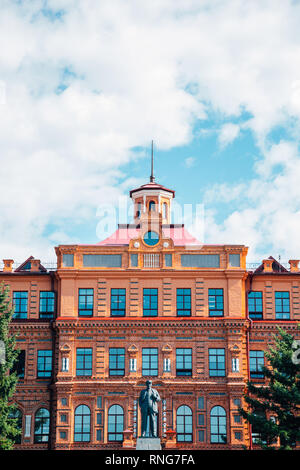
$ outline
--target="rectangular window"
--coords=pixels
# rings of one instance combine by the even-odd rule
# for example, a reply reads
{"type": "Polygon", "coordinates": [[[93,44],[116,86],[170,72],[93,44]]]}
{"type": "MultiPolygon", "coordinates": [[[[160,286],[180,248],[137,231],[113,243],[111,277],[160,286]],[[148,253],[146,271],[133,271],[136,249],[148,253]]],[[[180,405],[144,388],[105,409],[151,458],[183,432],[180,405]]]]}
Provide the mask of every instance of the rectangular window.
{"type": "Polygon", "coordinates": [[[290,299],[289,292],[275,292],[275,305],[276,319],[282,320],[289,319],[290,319],[290,299]]]}
{"type": "Polygon", "coordinates": [[[109,351],[109,375],[112,376],[124,376],[125,374],[125,349],[123,348],[110,348],[109,351]]]}
{"type": "Polygon", "coordinates": [[[92,348],[77,348],[76,361],[76,376],[91,376],[92,374],[92,348]]]}
{"type": "Polygon", "coordinates": [[[147,268],[159,268],[160,266],[160,257],[159,253],[148,253],[144,254],[144,267],[147,268]]]}
{"type": "Polygon", "coordinates": [[[97,441],[101,441],[102,439],[102,431],[101,429],[97,429],[96,432],[96,439],[97,441]]]}
{"type": "Polygon", "coordinates": [[[238,407],[242,406],[241,405],[241,400],[239,398],[235,398],[233,401],[235,406],[238,407]]]}
{"type": "Polygon", "coordinates": [[[224,306],[223,289],[208,289],[209,310],[209,316],[223,316],[224,314],[224,306]]]}
{"type": "Polygon", "coordinates": [[[198,414],[198,426],[204,426],[204,414],[198,414]]]}
{"type": "Polygon", "coordinates": [[[235,439],[237,440],[241,440],[242,439],[242,435],[241,432],[237,432],[233,433],[235,434],[235,439]]]}
{"type": "Polygon", "coordinates": [[[143,316],[157,316],[158,314],[158,289],[156,288],[146,288],[144,289],[143,290],[143,316]]]}
{"type": "Polygon", "coordinates": [[[239,415],[234,415],[234,423],[241,423],[241,416],[239,415]]]}
{"type": "Polygon", "coordinates": [[[177,348],[176,351],[176,376],[192,376],[192,349],[190,348],[177,348]]]}
{"type": "Polygon", "coordinates": [[[25,429],[24,436],[25,438],[29,438],[31,435],[31,415],[25,415],[25,429]]]}
{"type": "Polygon", "coordinates": [[[217,349],[213,348],[215,349],[209,349],[209,373],[210,377],[224,377],[225,375],[225,349],[221,348],[217,349]]]}
{"type": "Polygon", "coordinates": [[[198,397],[198,408],[199,410],[203,410],[204,408],[204,397],[198,397]]]}
{"type": "Polygon", "coordinates": [[[68,372],[69,370],[69,358],[65,357],[63,357],[62,360],[62,372],[68,372]]]}
{"type": "Polygon", "coordinates": [[[191,314],[191,289],[189,288],[180,288],[178,289],[177,290],[177,316],[190,316],[191,314]]]}
{"type": "Polygon", "coordinates": [[[37,362],[37,376],[38,378],[51,377],[52,369],[52,350],[40,350],[38,351],[37,362]]]}
{"type": "Polygon", "coordinates": [[[126,290],[125,288],[117,289],[113,288],[112,290],[111,288],[111,316],[125,316],[126,308],[126,290]]]}
{"type": "Polygon", "coordinates": [[[102,425],[102,413],[97,413],[97,425],[102,425]]]}
{"type": "Polygon", "coordinates": [[[163,365],[164,363],[163,368],[164,372],[170,372],[171,370],[171,359],[169,358],[164,358],[163,365]]]}
{"type": "Polygon", "coordinates": [[[132,254],[131,253],[130,258],[131,267],[138,267],[138,254],[132,254]]]}
{"type": "Polygon", "coordinates": [[[40,294],[39,315],[40,319],[47,318],[53,318],[54,316],[55,295],[55,293],[51,291],[41,291],[40,294]]]}
{"type": "Polygon", "coordinates": [[[103,397],[99,396],[97,398],[97,408],[101,409],[102,407],[102,398],[103,397]]]}
{"type": "Polygon", "coordinates": [[[168,267],[172,267],[172,254],[165,254],[165,266],[168,267]]]}
{"type": "Polygon", "coordinates": [[[229,254],[229,266],[232,267],[240,267],[240,254],[229,254]]]}
{"type": "Polygon", "coordinates": [[[262,292],[258,291],[252,291],[248,293],[248,307],[249,317],[255,320],[264,318],[263,317],[263,299],[262,292]]]}
{"type": "Polygon", "coordinates": [[[142,375],[145,376],[157,376],[158,374],[158,349],[156,348],[143,348],[142,351],[142,375]]]}
{"type": "Polygon", "coordinates": [[[22,379],[25,375],[25,364],[26,352],[25,350],[21,350],[18,357],[11,370],[11,372],[16,372],[18,377],[22,379]]]}
{"type": "Polygon", "coordinates": [[[73,267],[74,265],[74,254],[63,254],[63,267],[73,267]]]}
{"type": "Polygon", "coordinates": [[[60,438],[62,439],[66,439],[67,435],[65,431],[60,431],[60,438]]]}
{"type": "Polygon", "coordinates": [[[130,358],[129,363],[129,368],[130,372],[136,372],[137,368],[137,359],[135,358],[130,358]]]}
{"type": "Polygon", "coordinates": [[[264,378],[264,375],[261,369],[264,364],[264,351],[252,350],[249,355],[250,357],[250,377],[253,378],[264,378]]]}
{"type": "Polygon", "coordinates": [[[181,263],[182,267],[196,267],[203,268],[207,267],[218,268],[220,267],[220,256],[218,255],[211,255],[189,254],[184,254],[182,255],[181,256],[181,263]]]}
{"type": "Polygon", "coordinates": [[[79,290],[78,305],[78,315],[81,316],[93,316],[94,293],[94,289],[90,288],[88,289],[84,288],[80,288],[79,290]]]}
{"type": "Polygon", "coordinates": [[[122,265],[122,255],[120,254],[103,254],[99,255],[89,254],[91,255],[85,254],[87,255],[83,255],[83,266],[86,267],[121,267],[122,265]]]}
{"type": "Polygon", "coordinates": [[[232,358],[232,372],[239,372],[239,358],[232,358]]]}
{"type": "Polygon", "coordinates": [[[198,430],[198,438],[199,442],[204,442],[204,430],[198,430]]]}
{"type": "Polygon", "coordinates": [[[13,295],[14,314],[13,317],[15,319],[26,319],[27,317],[28,296],[28,292],[26,291],[15,291],[14,290],[13,295]]]}

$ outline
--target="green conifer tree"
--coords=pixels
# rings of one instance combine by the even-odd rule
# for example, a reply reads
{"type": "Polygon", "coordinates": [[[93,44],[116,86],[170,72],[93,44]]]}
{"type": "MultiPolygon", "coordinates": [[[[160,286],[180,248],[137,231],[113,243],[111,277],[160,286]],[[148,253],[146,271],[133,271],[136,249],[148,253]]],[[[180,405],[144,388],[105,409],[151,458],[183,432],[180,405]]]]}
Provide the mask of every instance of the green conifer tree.
{"type": "Polygon", "coordinates": [[[18,378],[16,372],[11,372],[19,354],[19,350],[15,349],[16,341],[15,336],[9,333],[9,325],[13,315],[14,309],[11,305],[9,289],[2,284],[0,286],[0,449],[8,450],[12,449],[15,442],[20,434],[18,427],[18,420],[12,417],[16,408],[11,402],[12,397],[15,391],[18,378]]]}
{"type": "Polygon", "coordinates": [[[268,366],[264,365],[261,369],[266,379],[266,385],[259,386],[250,381],[247,385],[247,390],[244,396],[245,401],[248,405],[247,409],[240,408],[239,410],[244,419],[252,425],[252,430],[259,434],[259,438],[255,441],[262,449],[274,449],[291,450],[300,439],[300,359],[299,355],[295,350],[296,347],[294,337],[281,328],[277,327],[280,335],[273,335],[275,343],[275,347],[270,346],[268,351],[265,354],[269,362],[268,366]]]}

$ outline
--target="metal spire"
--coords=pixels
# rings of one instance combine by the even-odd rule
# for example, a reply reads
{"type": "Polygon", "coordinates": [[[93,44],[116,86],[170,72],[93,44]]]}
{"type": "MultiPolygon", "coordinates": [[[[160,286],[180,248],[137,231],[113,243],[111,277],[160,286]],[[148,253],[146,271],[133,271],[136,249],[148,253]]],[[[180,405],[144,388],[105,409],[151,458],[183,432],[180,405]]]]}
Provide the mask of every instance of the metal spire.
{"type": "Polygon", "coordinates": [[[151,159],[151,171],[150,182],[154,182],[155,179],[153,169],[154,165],[153,150],[153,141],[152,139],[152,144],[151,159]]]}

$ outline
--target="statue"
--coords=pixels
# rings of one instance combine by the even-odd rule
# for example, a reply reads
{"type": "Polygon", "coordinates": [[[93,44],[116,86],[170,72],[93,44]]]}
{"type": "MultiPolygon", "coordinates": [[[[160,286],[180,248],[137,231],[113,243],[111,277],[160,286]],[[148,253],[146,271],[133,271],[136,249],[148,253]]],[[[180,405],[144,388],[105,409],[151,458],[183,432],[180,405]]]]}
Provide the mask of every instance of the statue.
{"type": "Polygon", "coordinates": [[[139,404],[141,411],[142,419],[141,432],[141,436],[144,438],[147,430],[147,420],[149,415],[150,425],[150,437],[157,437],[157,427],[156,420],[158,413],[158,409],[157,402],[160,401],[160,397],[158,391],[152,388],[152,381],[147,379],[146,384],[147,388],[141,391],[139,399],[139,404]]]}

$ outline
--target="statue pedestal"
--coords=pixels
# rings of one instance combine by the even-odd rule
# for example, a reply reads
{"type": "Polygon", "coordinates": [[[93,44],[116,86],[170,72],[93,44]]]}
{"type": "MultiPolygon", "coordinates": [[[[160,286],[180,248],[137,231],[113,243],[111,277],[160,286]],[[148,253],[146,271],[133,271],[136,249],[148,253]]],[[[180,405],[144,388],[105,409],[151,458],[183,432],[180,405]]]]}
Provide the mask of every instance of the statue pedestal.
{"type": "Polygon", "coordinates": [[[160,438],[148,437],[140,437],[138,438],[137,439],[136,450],[161,450],[161,442],[160,438]]]}

